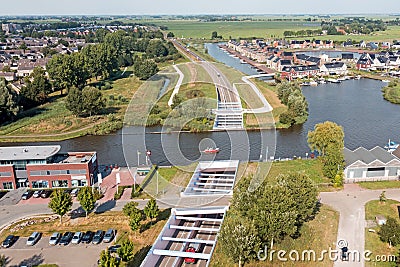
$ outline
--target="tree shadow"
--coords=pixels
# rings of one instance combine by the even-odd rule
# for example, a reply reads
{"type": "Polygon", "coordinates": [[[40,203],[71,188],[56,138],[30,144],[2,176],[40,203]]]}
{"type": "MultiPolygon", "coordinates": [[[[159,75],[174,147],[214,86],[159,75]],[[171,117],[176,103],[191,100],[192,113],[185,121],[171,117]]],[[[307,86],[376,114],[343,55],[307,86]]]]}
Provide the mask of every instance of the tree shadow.
{"type": "Polygon", "coordinates": [[[79,207],[75,209],[70,212],[70,218],[72,219],[81,218],[79,217],[84,217],[86,216],[86,212],[85,211],[82,207],[79,207]]]}
{"type": "Polygon", "coordinates": [[[121,109],[118,107],[106,107],[101,110],[101,115],[115,114],[121,109]]]}
{"type": "Polygon", "coordinates": [[[23,266],[36,266],[42,264],[44,262],[44,258],[43,258],[42,254],[36,254],[38,255],[33,255],[33,256],[27,259],[22,260],[19,264],[14,267],[23,266]]]}
{"type": "Polygon", "coordinates": [[[171,209],[169,208],[170,209],[165,209],[159,212],[159,213],[156,219],[155,223],[159,222],[160,221],[166,220],[170,217],[171,213],[171,209]]]}
{"type": "Polygon", "coordinates": [[[103,213],[110,210],[116,206],[116,201],[112,199],[113,200],[109,200],[99,205],[96,209],[94,213],[99,214],[99,213],[103,213]]]}
{"type": "Polygon", "coordinates": [[[151,248],[151,245],[147,245],[136,252],[133,258],[130,262],[127,263],[127,267],[133,267],[140,266],[147,254],[151,248]]]}

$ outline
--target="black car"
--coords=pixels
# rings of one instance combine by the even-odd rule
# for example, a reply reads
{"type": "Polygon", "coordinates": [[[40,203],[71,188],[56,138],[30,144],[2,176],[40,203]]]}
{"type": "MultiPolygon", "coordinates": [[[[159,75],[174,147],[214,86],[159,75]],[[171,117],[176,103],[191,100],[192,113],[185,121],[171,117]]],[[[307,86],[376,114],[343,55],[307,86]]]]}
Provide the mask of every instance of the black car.
{"type": "Polygon", "coordinates": [[[119,244],[118,244],[108,247],[108,251],[111,253],[117,253],[118,249],[122,246],[119,244]]]}
{"type": "Polygon", "coordinates": [[[40,194],[41,198],[48,198],[52,193],[52,191],[48,190],[42,190],[44,191],[40,194]]]}
{"type": "Polygon", "coordinates": [[[82,243],[86,243],[87,244],[91,242],[93,238],[94,232],[90,231],[87,231],[83,236],[81,241],[82,243]]]}
{"type": "Polygon", "coordinates": [[[64,233],[59,243],[59,245],[64,245],[64,246],[69,244],[71,241],[73,237],[73,233],[71,232],[67,232],[65,233],[64,233]]]}
{"type": "Polygon", "coordinates": [[[102,230],[97,230],[92,240],[93,245],[94,244],[98,244],[101,243],[102,240],[104,236],[104,231],[102,230]]]}
{"type": "Polygon", "coordinates": [[[30,191],[27,191],[23,194],[21,198],[22,200],[26,200],[30,198],[30,196],[31,198],[34,192],[29,190],[30,191]]]}
{"type": "Polygon", "coordinates": [[[4,241],[3,240],[2,247],[7,248],[11,247],[18,239],[18,237],[13,235],[9,235],[9,237],[8,235],[4,241]]]}

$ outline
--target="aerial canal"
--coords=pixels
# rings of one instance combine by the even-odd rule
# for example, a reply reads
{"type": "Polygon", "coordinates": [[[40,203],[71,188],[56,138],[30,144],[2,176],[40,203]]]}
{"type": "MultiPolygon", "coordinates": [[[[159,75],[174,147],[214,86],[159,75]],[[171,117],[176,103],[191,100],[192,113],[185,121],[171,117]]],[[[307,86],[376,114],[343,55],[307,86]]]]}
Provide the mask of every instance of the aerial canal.
{"type": "MultiPolygon", "coordinates": [[[[343,126],[345,133],[345,146],[352,149],[362,146],[369,148],[385,145],[389,139],[400,142],[400,105],[391,104],[383,99],[381,89],[385,84],[380,81],[365,79],[359,80],[348,80],[338,84],[323,84],[316,87],[304,87],[303,91],[309,103],[309,117],[307,122],[303,125],[276,131],[276,145],[275,158],[283,158],[297,156],[305,157],[305,153],[309,151],[307,144],[307,133],[318,123],[328,120],[333,121],[343,126]]],[[[143,131],[137,128],[124,129],[126,135],[122,139],[122,130],[113,135],[99,136],[87,136],[60,142],[63,151],[91,151],[96,150],[99,154],[99,160],[101,164],[111,164],[126,165],[123,150],[132,155],[130,165],[135,165],[137,161],[137,149],[143,153],[139,155],[141,165],[145,162],[144,150],[149,148],[152,152],[151,162],[163,165],[176,164],[186,164],[191,161],[212,159],[214,155],[204,155],[198,150],[211,146],[217,146],[222,150],[216,155],[216,159],[242,159],[259,160],[261,154],[265,157],[268,149],[268,158],[274,154],[275,131],[263,131],[267,139],[261,148],[262,139],[259,131],[251,131],[191,133],[177,133],[159,134],[151,133],[161,130],[157,128],[148,128],[143,140],[143,131]],[[181,155],[179,155],[170,151],[180,151],[181,155]],[[247,138],[248,142],[242,142],[243,138],[247,138]]],[[[218,48],[218,44],[207,44],[208,52],[214,58],[250,76],[258,73],[247,64],[241,64],[239,59],[231,57],[218,48]]],[[[17,144],[7,143],[1,145],[29,145],[48,144],[48,143],[21,143],[17,144]]]]}

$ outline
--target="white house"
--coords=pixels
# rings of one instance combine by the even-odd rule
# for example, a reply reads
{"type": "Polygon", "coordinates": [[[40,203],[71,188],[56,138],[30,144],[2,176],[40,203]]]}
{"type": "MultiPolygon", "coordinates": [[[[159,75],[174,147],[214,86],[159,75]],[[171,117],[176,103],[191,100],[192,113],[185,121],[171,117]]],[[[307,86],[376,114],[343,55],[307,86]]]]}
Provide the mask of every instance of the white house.
{"type": "Polygon", "coordinates": [[[320,68],[320,72],[324,75],[345,75],[348,73],[347,66],[344,62],[335,62],[331,63],[327,63],[323,64],[320,68]]]}

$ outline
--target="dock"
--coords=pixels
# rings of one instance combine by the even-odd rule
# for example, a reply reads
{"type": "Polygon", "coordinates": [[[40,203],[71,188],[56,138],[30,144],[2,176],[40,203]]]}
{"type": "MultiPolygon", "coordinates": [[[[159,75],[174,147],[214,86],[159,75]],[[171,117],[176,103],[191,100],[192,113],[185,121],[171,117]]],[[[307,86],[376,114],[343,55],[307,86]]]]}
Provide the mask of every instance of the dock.
{"type": "Polygon", "coordinates": [[[272,69],[267,67],[265,64],[259,63],[255,61],[250,59],[247,57],[242,55],[238,52],[230,48],[225,45],[219,45],[219,47],[225,50],[231,54],[238,57],[239,59],[244,61],[245,62],[258,70],[263,73],[268,74],[275,74],[276,71],[272,69]]]}

